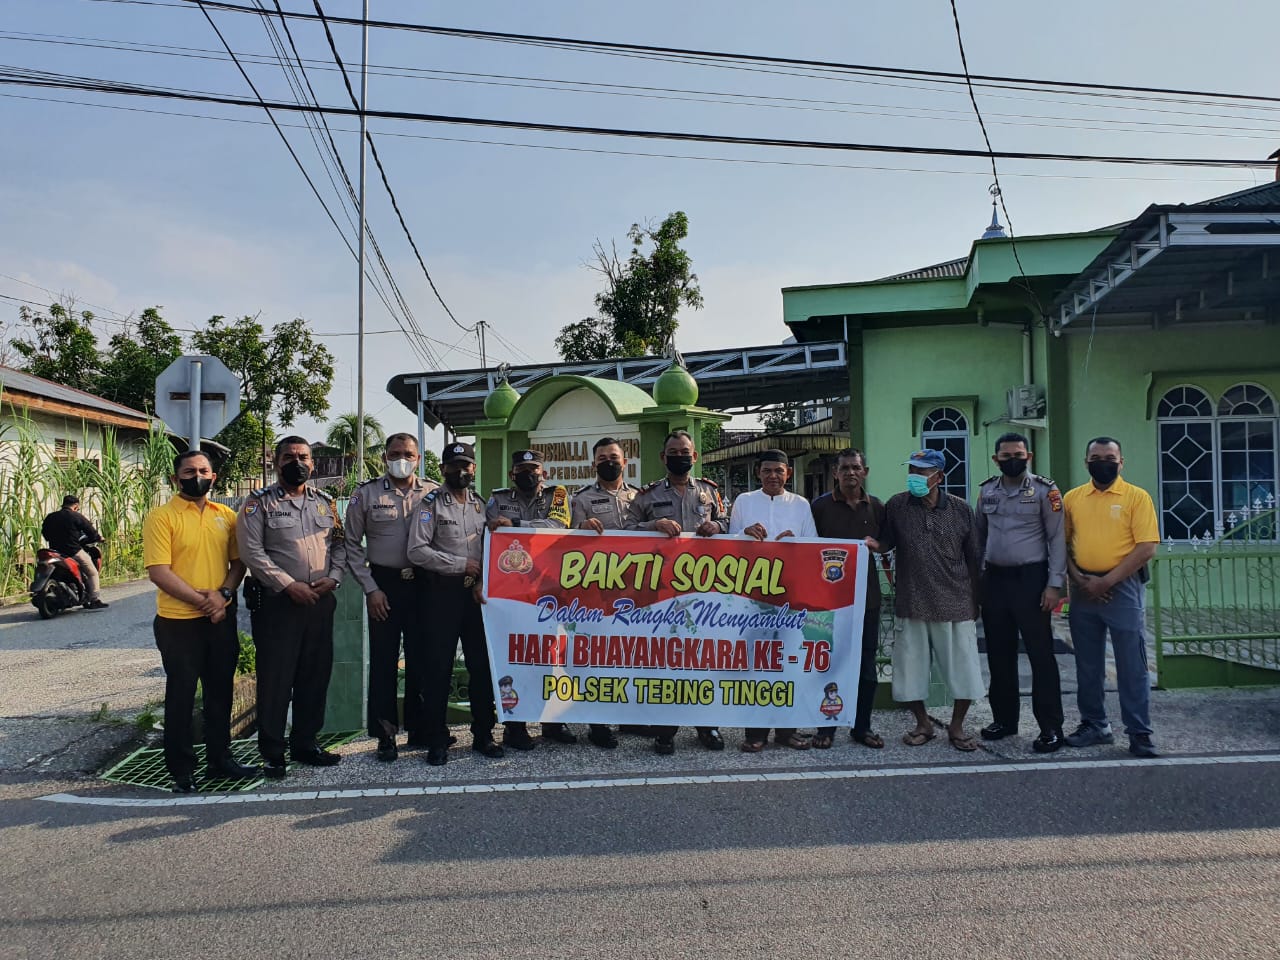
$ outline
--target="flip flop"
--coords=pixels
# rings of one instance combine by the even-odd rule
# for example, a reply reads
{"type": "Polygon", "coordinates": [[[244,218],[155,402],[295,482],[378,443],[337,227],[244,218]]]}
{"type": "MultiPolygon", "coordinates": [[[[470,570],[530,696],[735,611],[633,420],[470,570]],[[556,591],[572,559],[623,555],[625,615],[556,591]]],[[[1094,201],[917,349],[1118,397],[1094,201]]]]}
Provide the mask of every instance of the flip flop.
{"type": "Polygon", "coordinates": [[[867,731],[859,734],[851,732],[851,738],[855,742],[869,748],[878,749],[882,749],[884,745],[883,739],[878,735],[871,731],[867,731]]]}
{"type": "Polygon", "coordinates": [[[933,730],[926,734],[916,730],[906,732],[902,739],[904,744],[911,746],[921,746],[936,738],[937,734],[933,730]]]}
{"type": "Polygon", "coordinates": [[[765,745],[763,741],[744,741],[741,745],[742,752],[753,753],[763,752],[765,745]]]}
{"type": "Polygon", "coordinates": [[[816,734],[813,738],[811,742],[812,747],[816,749],[828,749],[832,747],[834,738],[826,734],[816,734]]]}
{"type": "Polygon", "coordinates": [[[964,734],[957,736],[948,734],[951,746],[955,749],[962,752],[973,752],[977,750],[978,746],[977,742],[972,735],[964,734]]]}

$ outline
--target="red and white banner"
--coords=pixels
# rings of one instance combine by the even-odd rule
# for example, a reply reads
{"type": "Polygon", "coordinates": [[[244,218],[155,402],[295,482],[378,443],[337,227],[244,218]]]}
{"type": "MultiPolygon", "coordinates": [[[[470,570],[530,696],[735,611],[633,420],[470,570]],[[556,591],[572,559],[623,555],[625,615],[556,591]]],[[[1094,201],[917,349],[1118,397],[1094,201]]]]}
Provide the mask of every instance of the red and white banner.
{"type": "Polygon", "coordinates": [[[760,727],[852,726],[856,706],[868,553],[860,542],[809,539],[760,542],[744,537],[667,537],[648,533],[498,529],[487,537],[484,619],[500,720],[760,727]]]}

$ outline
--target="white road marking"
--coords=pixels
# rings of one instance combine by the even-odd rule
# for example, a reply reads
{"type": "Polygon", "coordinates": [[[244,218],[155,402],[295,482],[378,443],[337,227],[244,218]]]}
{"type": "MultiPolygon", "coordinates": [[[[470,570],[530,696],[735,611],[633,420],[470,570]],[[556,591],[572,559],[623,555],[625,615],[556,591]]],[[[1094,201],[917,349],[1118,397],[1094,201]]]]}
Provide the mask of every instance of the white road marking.
{"type": "Polygon", "coordinates": [[[997,774],[1028,774],[1068,769],[1098,770],[1104,769],[1280,763],[1280,753],[1211,757],[1166,757],[1151,759],[1122,759],[951,765],[934,767],[896,767],[872,769],[818,770],[722,774],[637,776],[624,778],[420,785],[362,789],[305,789],[291,792],[176,795],[162,798],[129,798],[86,796],[61,793],[38,798],[53,803],[116,807],[161,808],[200,806],[215,804],[244,804],[397,797],[429,797],[459,794],[625,788],[657,786],[831,780],[997,774]]]}

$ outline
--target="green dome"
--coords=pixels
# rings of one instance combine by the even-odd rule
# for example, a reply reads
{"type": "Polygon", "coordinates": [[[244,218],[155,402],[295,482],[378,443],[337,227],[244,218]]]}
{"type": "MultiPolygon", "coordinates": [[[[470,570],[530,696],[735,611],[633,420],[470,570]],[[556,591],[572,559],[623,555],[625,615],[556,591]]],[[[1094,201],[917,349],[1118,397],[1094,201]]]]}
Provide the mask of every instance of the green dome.
{"type": "Polygon", "coordinates": [[[486,418],[490,420],[504,420],[508,418],[520,398],[520,394],[504,379],[485,400],[483,409],[486,418]]]}
{"type": "Polygon", "coordinates": [[[699,392],[696,380],[682,367],[673,363],[655,382],[652,394],[657,405],[692,406],[696,404],[699,392]]]}

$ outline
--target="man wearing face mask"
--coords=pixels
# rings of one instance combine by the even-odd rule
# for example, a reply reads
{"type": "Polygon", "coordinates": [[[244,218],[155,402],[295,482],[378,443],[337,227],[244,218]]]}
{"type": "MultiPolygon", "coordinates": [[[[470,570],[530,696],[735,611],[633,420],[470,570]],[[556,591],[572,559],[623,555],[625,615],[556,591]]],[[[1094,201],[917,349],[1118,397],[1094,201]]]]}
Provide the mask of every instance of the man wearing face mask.
{"type": "Polygon", "coordinates": [[[1092,481],[1068,491],[1064,498],[1069,573],[1072,583],[1069,623],[1076,657],[1080,726],[1064,740],[1071,747],[1084,747],[1115,742],[1105,709],[1104,686],[1106,637],[1110,634],[1116,667],[1119,702],[1131,753],[1144,759],[1158,756],[1151,737],[1149,708],[1150,686],[1144,624],[1146,565],[1155,555],[1160,538],[1155,510],[1149,493],[1125,481],[1121,475],[1124,462],[1119,441],[1101,436],[1087,443],[1085,464],[1092,481]]]}
{"type": "Polygon", "coordinates": [[[448,759],[447,703],[456,651],[460,640],[469,677],[471,716],[472,750],[488,758],[501,758],[505,752],[491,737],[496,718],[493,685],[481,611],[482,567],[485,525],[484,500],[474,491],[475,457],[473,445],[456,441],[446,444],[440,458],[444,485],[424,496],[408,535],[408,562],[429,572],[427,605],[431,612],[426,635],[426,661],[423,674],[424,732],[428,744],[427,763],[442,766],[448,759]]]}
{"type": "Polygon", "coordinates": [[[1053,481],[1030,472],[1032,460],[1026,436],[1008,432],[997,438],[993,460],[1001,472],[980,485],[976,518],[984,562],[982,582],[982,613],[990,675],[989,699],[994,721],[980,732],[984,740],[998,740],[1017,733],[1019,714],[1018,644],[1021,637],[1032,671],[1032,709],[1041,733],[1031,746],[1038,753],[1051,753],[1061,748],[1063,716],[1058,665],[1054,655],[1050,614],[1060,600],[1067,575],[1062,496],[1053,481]]]}
{"type": "Polygon", "coordinates": [[[312,766],[332,766],[342,758],[317,746],[316,738],[322,728],[333,659],[334,593],[345,573],[346,557],[342,526],[330,496],[307,485],[312,469],[311,445],[301,436],[286,436],[275,447],[276,484],[250,493],[237,518],[237,537],[242,557],[252,578],[245,586],[257,656],[259,751],[264,759],[264,775],[277,780],[287,775],[285,729],[291,700],[294,719],[287,744],[292,760],[312,766]]]}
{"type": "Polygon", "coordinates": [[[917,725],[905,734],[902,741],[910,746],[921,746],[937,736],[924,704],[928,694],[931,662],[936,662],[955,703],[947,733],[952,747],[965,753],[977,750],[976,740],[965,732],[963,724],[971,702],[985,693],[978,656],[976,632],[978,575],[981,556],[974,513],[965,500],[941,491],[946,460],[940,450],[919,450],[908,461],[907,491],[893,496],[886,505],[885,523],[880,538],[867,538],[867,546],[876,553],[896,549],[895,576],[898,631],[892,654],[894,700],[906,703],[917,725]]]}
{"type": "MultiPolygon", "coordinates": [[[[716,483],[704,478],[689,476],[698,455],[693,439],[687,431],[679,429],[667,434],[661,456],[666,468],[666,477],[646,485],[631,502],[626,529],[659,532],[671,538],[684,532],[696,533],[699,537],[728,533],[729,523],[716,483]]],[[[671,726],[654,726],[655,751],[662,755],[674,754],[674,737],[679,728],[671,726]]],[[[707,750],[724,750],[724,742],[717,727],[696,727],[698,740],[707,750]]]]}
{"type": "MultiPolygon", "coordinates": [[[[535,450],[518,450],[513,453],[509,476],[514,486],[494,490],[486,506],[486,524],[491,531],[506,526],[551,529],[566,529],[570,526],[571,514],[568,492],[564,486],[543,484],[543,454],[535,450]]],[[[524,722],[509,722],[505,724],[504,745],[520,750],[532,750],[535,745],[524,722]]],[[[577,743],[577,737],[562,723],[542,723],[542,733],[545,738],[566,744],[577,743]]]]}
{"type": "Polygon", "coordinates": [[[368,733],[378,741],[376,757],[386,763],[397,759],[398,720],[396,694],[402,637],[405,667],[404,727],[409,733],[409,745],[423,745],[421,678],[427,616],[425,605],[427,572],[409,564],[406,544],[422,498],[439,485],[415,476],[420,460],[416,438],[406,433],[396,433],[387,438],[383,455],[386,473],[359,486],[353,493],[345,514],[347,566],[365,591],[369,630],[368,733]]]}
{"type": "Polygon", "coordinates": [[[207,778],[245,779],[258,776],[258,768],[239,764],[231,755],[230,723],[234,677],[239,651],[234,594],[246,570],[237,550],[235,511],[206,497],[216,477],[207,455],[196,449],[175,456],[172,480],[180,492],[167,503],[148,512],[143,525],[144,562],[150,581],[157,586],[157,613],[152,626],[166,674],[164,742],[165,763],[178,794],[194,791],[197,758],[193,745],[192,717],[197,683],[202,689],[207,778]]]}
{"type": "MultiPolygon", "coordinates": [[[[620,442],[612,437],[603,437],[593,445],[593,455],[597,481],[578,490],[571,499],[571,526],[575,529],[593,530],[600,535],[606,530],[624,530],[630,505],[639,492],[639,488],[623,480],[627,461],[620,442]]],[[[590,743],[605,749],[617,748],[618,740],[608,725],[591,723],[588,736],[590,743]]]]}

